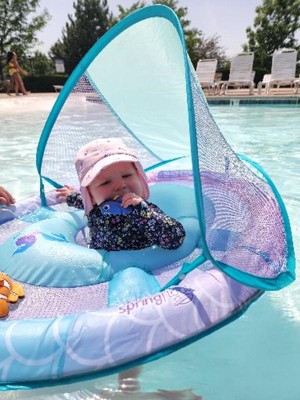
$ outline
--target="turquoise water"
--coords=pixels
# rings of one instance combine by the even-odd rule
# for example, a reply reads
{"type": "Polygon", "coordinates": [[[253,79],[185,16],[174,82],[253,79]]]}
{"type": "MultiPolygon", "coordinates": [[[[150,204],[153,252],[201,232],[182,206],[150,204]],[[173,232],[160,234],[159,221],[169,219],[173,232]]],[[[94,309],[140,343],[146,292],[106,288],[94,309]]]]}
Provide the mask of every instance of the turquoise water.
{"type": "MultiPolygon", "coordinates": [[[[158,389],[171,390],[182,390],[180,399],[193,399],[188,389],[207,400],[300,400],[299,368],[300,364],[300,285],[298,280],[289,287],[277,293],[265,293],[241,318],[211,335],[169,356],[144,366],[140,377],[141,393],[136,397],[116,393],[117,375],[87,382],[25,392],[13,392],[0,394],[0,398],[29,399],[142,399],[177,398],[171,394],[167,397],[159,397],[158,389]]],[[[261,164],[270,175],[283,197],[289,214],[293,232],[296,255],[299,262],[300,238],[300,230],[297,224],[300,219],[300,137],[300,108],[295,106],[268,106],[214,106],[211,110],[225,137],[236,152],[244,154],[261,164]]],[[[54,101],[53,97],[36,98],[32,97],[0,100],[0,135],[1,139],[0,154],[1,163],[0,184],[5,185],[18,199],[35,192],[38,188],[35,167],[35,149],[42,127],[54,101]]]]}

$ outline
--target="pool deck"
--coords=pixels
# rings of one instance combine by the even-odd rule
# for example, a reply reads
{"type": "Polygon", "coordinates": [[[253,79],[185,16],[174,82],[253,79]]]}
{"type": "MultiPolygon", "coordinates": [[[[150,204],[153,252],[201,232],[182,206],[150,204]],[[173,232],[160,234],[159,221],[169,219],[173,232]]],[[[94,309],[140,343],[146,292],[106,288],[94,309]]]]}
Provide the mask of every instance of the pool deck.
{"type": "MultiPolygon", "coordinates": [[[[297,94],[294,93],[294,89],[288,88],[283,88],[279,89],[273,89],[271,94],[267,95],[263,93],[259,95],[256,88],[253,95],[249,95],[248,90],[244,89],[235,89],[231,90],[225,95],[212,95],[205,91],[206,98],[209,104],[220,105],[249,104],[300,104],[300,88],[297,94]]],[[[47,97],[47,98],[51,97],[56,98],[60,94],[57,92],[49,92],[45,93],[30,93],[28,97],[40,98],[47,97]]],[[[10,97],[5,93],[0,93],[0,101],[4,99],[7,100],[17,98],[13,93],[10,97]]],[[[21,94],[18,98],[22,98],[21,94]]]]}
{"type": "Polygon", "coordinates": [[[258,90],[256,88],[253,95],[249,95],[249,89],[236,89],[228,90],[228,94],[218,95],[213,95],[207,92],[205,92],[206,97],[209,104],[221,105],[250,104],[300,104],[300,88],[296,94],[294,88],[272,88],[270,94],[265,94],[264,91],[260,94],[258,94],[258,90]]]}
{"type": "MultiPolygon", "coordinates": [[[[45,93],[30,93],[28,96],[29,97],[40,98],[47,97],[51,97],[55,98],[58,97],[59,93],[55,92],[47,92],[45,93]]],[[[10,96],[5,93],[0,93],[0,100],[6,99],[6,100],[18,98],[25,97],[27,98],[27,96],[22,96],[24,95],[16,96],[16,95],[12,93],[10,96]]]]}

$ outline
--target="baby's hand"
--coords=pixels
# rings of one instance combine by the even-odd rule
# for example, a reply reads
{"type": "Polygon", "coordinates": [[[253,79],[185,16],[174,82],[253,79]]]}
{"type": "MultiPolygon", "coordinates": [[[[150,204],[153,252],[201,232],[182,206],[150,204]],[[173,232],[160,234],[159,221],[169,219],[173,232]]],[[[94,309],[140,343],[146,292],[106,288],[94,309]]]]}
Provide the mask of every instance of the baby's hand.
{"type": "Polygon", "coordinates": [[[4,187],[0,186],[0,205],[5,205],[9,207],[10,206],[15,203],[15,199],[13,197],[4,187]]]}
{"type": "Polygon", "coordinates": [[[56,189],[57,194],[56,195],[56,199],[60,202],[65,202],[67,197],[73,193],[74,193],[74,188],[71,186],[65,185],[64,187],[56,189]]]}
{"type": "Polygon", "coordinates": [[[142,198],[134,193],[127,193],[122,196],[122,201],[121,203],[122,207],[126,208],[131,205],[134,206],[135,206],[141,203],[143,200],[142,198]]]}

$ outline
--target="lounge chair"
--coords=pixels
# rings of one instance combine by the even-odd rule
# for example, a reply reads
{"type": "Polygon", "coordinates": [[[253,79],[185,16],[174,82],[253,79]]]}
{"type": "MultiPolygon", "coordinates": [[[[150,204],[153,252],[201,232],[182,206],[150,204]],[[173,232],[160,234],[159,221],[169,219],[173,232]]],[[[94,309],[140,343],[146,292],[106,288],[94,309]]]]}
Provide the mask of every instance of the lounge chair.
{"type": "Polygon", "coordinates": [[[214,94],[215,92],[216,84],[215,80],[215,76],[217,67],[217,59],[200,59],[197,64],[196,71],[197,76],[202,88],[208,88],[210,94],[211,88],[214,94]]]}
{"type": "Polygon", "coordinates": [[[254,54],[253,52],[249,52],[245,53],[241,53],[237,55],[232,59],[231,64],[229,77],[229,81],[223,81],[219,82],[218,87],[218,92],[220,92],[220,86],[222,86],[221,94],[227,94],[228,88],[231,87],[238,88],[245,87],[249,87],[249,94],[253,95],[254,87],[254,78],[255,72],[251,69],[253,68],[254,54]]]}
{"type": "Polygon", "coordinates": [[[53,87],[55,91],[56,92],[60,92],[62,90],[63,86],[64,85],[53,85],[53,87]]]}
{"type": "Polygon", "coordinates": [[[294,83],[294,88],[295,88],[294,90],[295,94],[298,94],[299,89],[300,85],[300,78],[299,78],[295,80],[294,83]]]}
{"type": "Polygon", "coordinates": [[[295,83],[296,79],[295,72],[296,74],[297,50],[290,48],[284,48],[282,49],[276,50],[273,54],[272,60],[271,77],[269,81],[266,85],[266,89],[265,90],[266,94],[269,94],[272,87],[277,86],[278,89],[281,86],[291,86],[295,83]]]}
{"type": "Polygon", "coordinates": [[[258,93],[260,96],[262,92],[262,88],[265,87],[266,87],[267,83],[268,85],[271,79],[271,74],[264,74],[263,79],[262,81],[258,83],[257,87],[258,91],[258,93]]]}

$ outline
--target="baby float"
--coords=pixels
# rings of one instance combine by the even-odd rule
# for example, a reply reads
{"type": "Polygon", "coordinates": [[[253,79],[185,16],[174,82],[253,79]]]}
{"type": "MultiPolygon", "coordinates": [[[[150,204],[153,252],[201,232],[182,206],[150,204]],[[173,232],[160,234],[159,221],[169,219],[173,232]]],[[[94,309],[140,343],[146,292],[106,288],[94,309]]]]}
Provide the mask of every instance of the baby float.
{"type": "Polygon", "coordinates": [[[293,282],[295,275],[294,251],[288,217],[280,195],[271,180],[261,167],[247,158],[236,155],[225,140],[213,119],[186,52],[183,32],[176,15],[166,6],[151,6],[135,12],[115,26],[95,44],[78,65],[63,88],[47,120],[38,145],[36,161],[40,180],[40,196],[34,196],[0,212],[0,270],[25,288],[25,297],[12,304],[6,317],[0,320],[0,390],[31,388],[109,374],[157,359],[193,342],[234,320],[266,290],[278,290],[293,282]],[[106,252],[87,248],[88,233],[83,212],[57,203],[54,191],[45,191],[45,186],[59,187],[64,184],[78,185],[73,161],[79,147],[96,138],[113,136],[122,138],[138,155],[146,171],[151,193],[150,200],[158,205],[164,212],[181,221],[186,231],[185,241],[179,249],[170,251],[155,247],[134,251],[106,252]]]}

